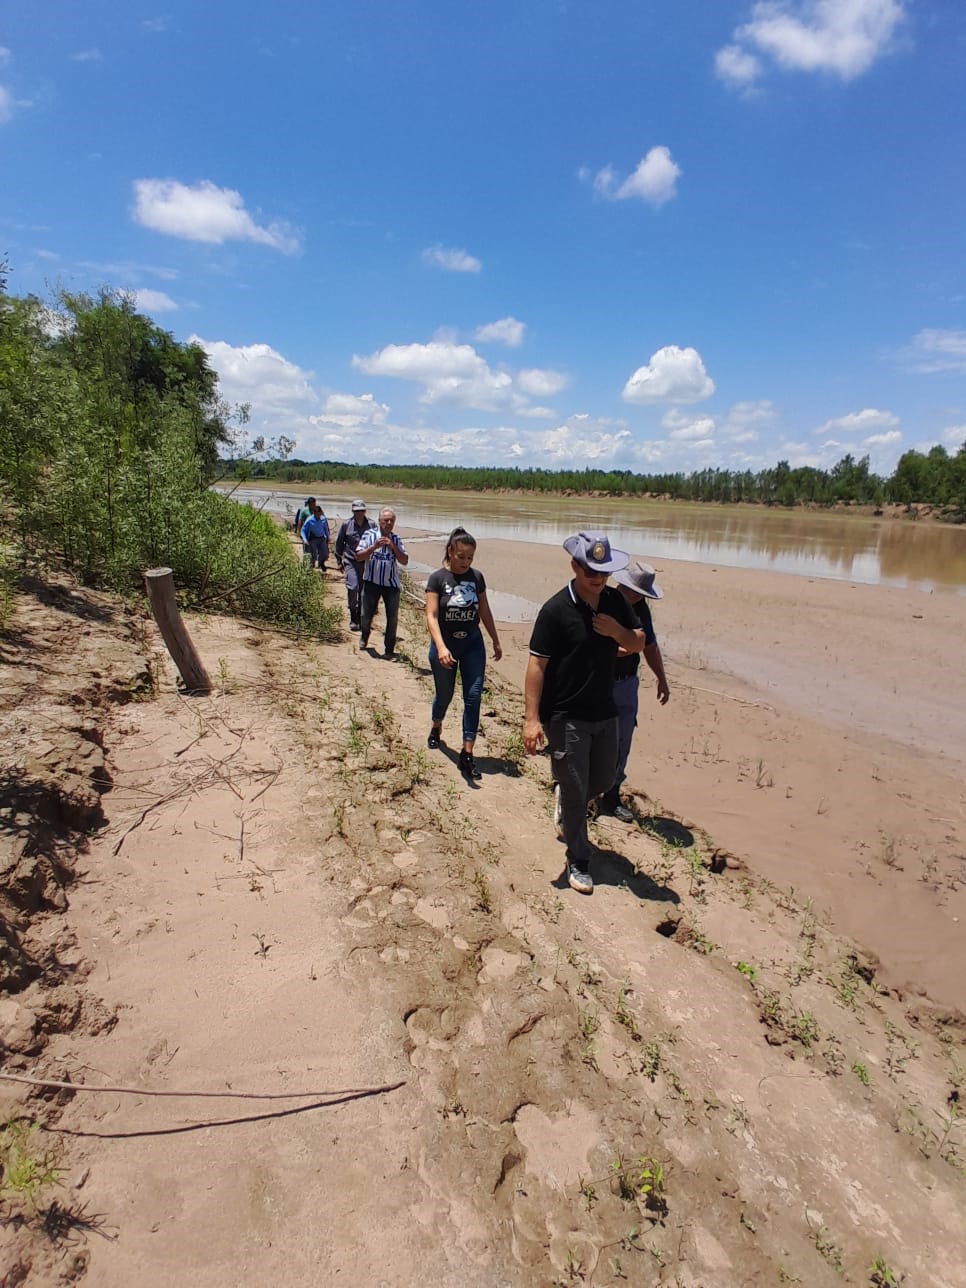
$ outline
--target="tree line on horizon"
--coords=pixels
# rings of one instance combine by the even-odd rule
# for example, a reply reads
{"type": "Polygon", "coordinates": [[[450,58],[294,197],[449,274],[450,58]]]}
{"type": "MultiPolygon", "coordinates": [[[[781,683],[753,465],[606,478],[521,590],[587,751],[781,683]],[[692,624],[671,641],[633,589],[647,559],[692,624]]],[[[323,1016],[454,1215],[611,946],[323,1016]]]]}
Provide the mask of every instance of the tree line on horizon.
{"type": "Polygon", "coordinates": [[[699,471],[644,474],[626,470],[559,470],[519,467],[471,467],[436,465],[365,465],[330,461],[308,462],[287,456],[291,440],[281,439],[281,447],[255,440],[266,459],[254,459],[252,454],[221,460],[223,475],[243,481],[260,479],[311,484],[359,482],[372,486],[397,486],[436,490],[517,491],[540,493],[590,493],[617,496],[647,496],[699,502],[748,503],[787,507],[847,504],[879,506],[888,502],[939,507],[950,522],[966,522],[966,442],[952,455],[940,444],[923,453],[912,449],[901,456],[892,475],[884,477],[871,472],[869,457],[847,454],[828,470],[807,466],[792,468],[786,460],[760,471],[707,468],[699,471]]]}
{"type": "Polygon", "coordinates": [[[232,440],[232,422],[246,419],[246,408],[230,408],[219,396],[217,377],[200,345],[180,343],[137,311],[128,295],[103,289],[97,296],[60,292],[52,305],[6,294],[6,264],[0,259],[0,628],[9,610],[11,587],[32,577],[46,580],[52,569],[66,569],[81,581],[125,594],[143,592],[143,571],[161,565],[171,567],[184,603],[266,619],[301,633],[330,634],[339,610],[325,605],[323,580],[294,558],[288,537],[269,516],[211,491],[210,485],[219,469],[219,455],[232,440]]]}

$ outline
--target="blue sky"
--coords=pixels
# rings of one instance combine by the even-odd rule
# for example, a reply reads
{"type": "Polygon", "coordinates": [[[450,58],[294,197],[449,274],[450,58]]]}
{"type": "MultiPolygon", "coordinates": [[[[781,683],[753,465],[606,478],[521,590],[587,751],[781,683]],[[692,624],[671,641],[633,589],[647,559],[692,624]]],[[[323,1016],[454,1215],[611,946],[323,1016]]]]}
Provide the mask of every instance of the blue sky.
{"type": "Polygon", "coordinates": [[[669,469],[833,463],[849,451],[888,473],[903,450],[966,440],[966,6],[959,0],[664,0],[492,0],[484,6],[429,0],[165,4],[33,0],[0,17],[0,251],[9,257],[13,293],[125,288],[162,327],[206,346],[228,400],[252,404],[250,435],[290,436],[304,459],[669,469]]]}

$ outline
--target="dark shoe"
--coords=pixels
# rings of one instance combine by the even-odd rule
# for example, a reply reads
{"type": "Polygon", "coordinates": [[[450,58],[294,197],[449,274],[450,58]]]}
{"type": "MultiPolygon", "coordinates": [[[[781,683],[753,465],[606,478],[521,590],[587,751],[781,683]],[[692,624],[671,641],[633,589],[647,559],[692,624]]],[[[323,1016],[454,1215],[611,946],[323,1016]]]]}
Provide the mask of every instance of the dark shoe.
{"type": "Polygon", "coordinates": [[[361,624],[355,620],[350,623],[350,631],[357,632],[361,630],[361,624]]]}
{"type": "Polygon", "coordinates": [[[579,866],[572,862],[568,862],[567,874],[570,887],[581,894],[592,894],[594,889],[593,880],[588,869],[579,866]]]}
{"type": "Polygon", "coordinates": [[[394,650],[386,650],[383,655],[386,660],[393,660],[395,656],[394,650]]]}
{"type": "Polygon", "coordinates": [[[368,648],[369,644],[369,640],[367,636],[361,636],[360,640],[359,645],[360,650],[364,650],[368,648]]]}
{"type": "Polygon", "coordinates": [[[427,746],[431,749],[438,749],[441,742],[441,729],[434,726],[431,729],[427,739],[427,746]]]}
{"type": "Polygon", "coordinates": [[[463,775],[472,780],[479,780],[482,776],[481,772],[476,765],[472,754],[461,749],[458,765],[460,771],[463,775]]]}
{"type": "Polygon", "coordinates": [[[617,804],[611,812],[614,818],[624,823],[632,823],[636,821],[635,816],[632,811],[622,804],[617,804]]]}

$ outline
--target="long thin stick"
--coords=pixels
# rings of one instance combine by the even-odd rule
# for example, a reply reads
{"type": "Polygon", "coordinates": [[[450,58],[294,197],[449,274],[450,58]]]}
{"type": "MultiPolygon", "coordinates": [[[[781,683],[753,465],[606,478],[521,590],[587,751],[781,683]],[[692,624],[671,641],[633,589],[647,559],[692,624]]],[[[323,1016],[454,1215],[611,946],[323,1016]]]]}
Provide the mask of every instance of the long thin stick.
{"type": "Polygon", "coordinates": [[[224,591],[204,597],[196,601],[192,606],[194,608],[229,596],[240,590],[244,589],[267,577],[272,576],[284,570],[289,565],[280,563],[278,566],[262,572],[251,578],[224,591]]]}
{"type": "Polygon", "coordinates": [[[87,1084],[38,1079],[28,1076],[0,1072],[0,1079],[41,1087],[74,1091],[103,1092],[160,1097],[225,1098],[259,1100],[281,1100],[295,1098],[313,1098],[352,1095],[373,1095],[392,1091],[406,1085],[406,1080],[374,1087],[316,1091],[303,1091],[284,1093],[252,1093],[147,1089],[127,1086],[92,1086],[87,1084]]]}

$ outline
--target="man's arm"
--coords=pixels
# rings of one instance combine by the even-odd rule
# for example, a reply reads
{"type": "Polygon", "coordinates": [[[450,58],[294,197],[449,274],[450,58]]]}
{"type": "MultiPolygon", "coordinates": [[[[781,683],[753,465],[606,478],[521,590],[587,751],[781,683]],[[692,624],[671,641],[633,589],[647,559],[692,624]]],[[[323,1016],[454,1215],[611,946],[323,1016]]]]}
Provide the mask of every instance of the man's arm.
{"type": "Polygon", "coordinates": [[[644,646],[643,652],[644,658],[657,680],[657,690],[656,695],[661,705],[665,705],[669,698],[669,688],[664,669],[663,661],[660,649],[656,641],[644,646]]]}
{"type": "Polygon", "coordinates": [[[607,636],[615,640],[626,654],[642,653],[645,641],[643,629],[633,629],[623,625],[613,617],[605,613],[598,613],[594,616],[592,625],[595,633],[607,636]]]}
{"type": "Polygon", "coordinates": [[[539,716],[539,706],[543,691],[546,669],[550,658],[536,656],[531,654],[529,658],[524,682],[525,714],[523,732],[524,747],[527,754],[535,754],[543,745],[544,735],[539,716]]]}

